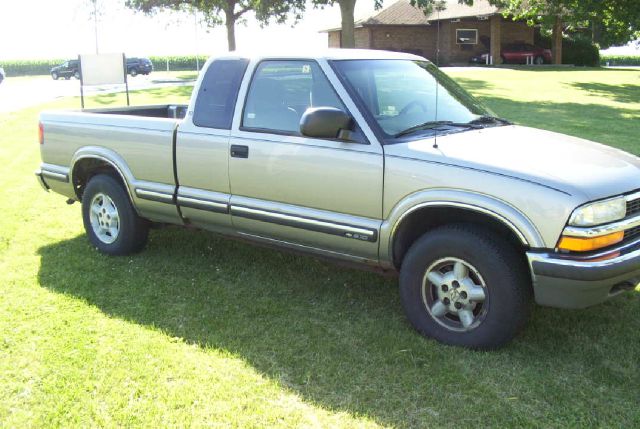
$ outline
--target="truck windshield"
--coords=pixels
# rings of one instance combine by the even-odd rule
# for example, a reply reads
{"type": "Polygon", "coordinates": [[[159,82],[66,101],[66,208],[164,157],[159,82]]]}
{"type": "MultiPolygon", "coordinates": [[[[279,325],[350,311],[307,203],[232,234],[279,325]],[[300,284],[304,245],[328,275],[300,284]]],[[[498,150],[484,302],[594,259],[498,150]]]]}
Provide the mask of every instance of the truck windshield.
{"type": "Polygon", "coordinates": [[[495,118],[495,115],[434,65],[426,61],[396,60],[342,60],[333,62],[335,69],[354,96],[359,100],[387,138],[391,139],[403,137],[420,136],[437,131],[454,132],[489,126],[504,125],[506,121],[495,118]]]}

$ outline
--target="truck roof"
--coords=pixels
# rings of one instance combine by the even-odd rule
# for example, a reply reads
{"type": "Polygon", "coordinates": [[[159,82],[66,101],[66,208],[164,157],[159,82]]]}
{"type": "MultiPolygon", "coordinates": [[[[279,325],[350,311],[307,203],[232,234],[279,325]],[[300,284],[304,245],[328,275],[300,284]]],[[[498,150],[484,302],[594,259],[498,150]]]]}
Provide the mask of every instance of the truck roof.
{"type": "Polygon", "coordinates": [[[229,58],[245,58],[250,60],[273,59],[319,59],[335,60],[388,59],[424,60],[424,58],[416,55],[405,53],[380,50],[356,49],[331,49],[296,51],[289,50],[285,50],[263,51],[259,52],[255,51],[237,51],[213,56],[218,59],[229,58]]]}

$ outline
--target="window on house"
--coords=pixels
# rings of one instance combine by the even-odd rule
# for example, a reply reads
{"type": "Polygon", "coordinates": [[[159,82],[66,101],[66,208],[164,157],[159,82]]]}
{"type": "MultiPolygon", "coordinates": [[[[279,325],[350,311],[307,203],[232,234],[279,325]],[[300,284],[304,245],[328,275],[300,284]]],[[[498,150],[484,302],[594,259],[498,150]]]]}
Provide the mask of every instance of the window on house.
{"type": "Polygon", "coordinates": [[[461,45],[478,44],[478,30],[474,29],[456,29],[456,43],[461,45]]]}

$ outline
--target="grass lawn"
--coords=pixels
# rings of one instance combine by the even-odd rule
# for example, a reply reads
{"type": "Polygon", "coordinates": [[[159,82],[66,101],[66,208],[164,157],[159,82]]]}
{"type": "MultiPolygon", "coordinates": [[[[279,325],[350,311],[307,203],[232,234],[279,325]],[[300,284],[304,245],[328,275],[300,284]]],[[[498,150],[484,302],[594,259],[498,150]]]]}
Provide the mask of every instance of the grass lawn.
{"type": "MultiPolygon", "coordinates": [[[[170,228],[152,231],[148,249],[132,257],[107,257],[96,252],[84,237],[79,204],[67,206],[61,196],[42,192],[32,174],[40,161],[36,133],[38,112],[44,108],[78,107],[78,99],[67,99],[0,117],[0,211],[0,391],[0,427],[80,426],[349,427],[457,427],[568,426],[639,427],[640,291],[633,292],[600,306],[576,312],[536,308],[527,329],[508,347],[496,352],[473,352],[441,345],[417,335],[404,319],[394,280],[321,262],[311,258],[255,247],[199,231],[170,228]]],[[[452,74],[498,113],[517,122],[586,137],[640,154],[638,122],[640,109],[639,71],[539,71],[485,70],[452,74]]],[[[189,88],[165,88],[132,95],[135,104],[183,102],[189,97],[189,88]]],[[[93,99],[88,106],[122,103],[122,94],[93,99]]]]}

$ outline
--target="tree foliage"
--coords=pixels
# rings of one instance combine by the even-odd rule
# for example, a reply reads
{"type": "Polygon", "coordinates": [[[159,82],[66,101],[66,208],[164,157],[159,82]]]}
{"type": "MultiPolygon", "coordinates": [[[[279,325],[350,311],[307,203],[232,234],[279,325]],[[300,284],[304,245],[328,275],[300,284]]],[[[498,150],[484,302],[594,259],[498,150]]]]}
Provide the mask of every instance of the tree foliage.
{"type": "Polygon", "coordinates": [[[255,14],[256,19],[264,26],[273,20],[278,23],[283,23],[292,15],[296,20],[300,17],[305,5],[304,0],[126,0],[127,7],[150,14],[164,10],[185,11],[199,10],[208,26],[226,25],[229,51],[236,50],[235,31],[236,23],[242,22],[247,13],[251,11],[255,14]]]}

